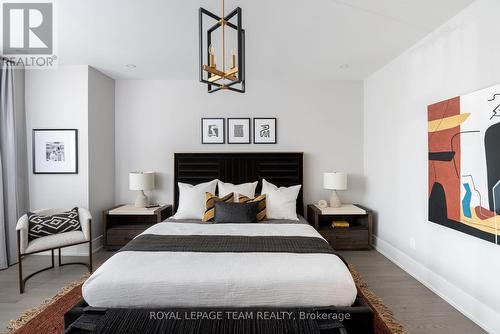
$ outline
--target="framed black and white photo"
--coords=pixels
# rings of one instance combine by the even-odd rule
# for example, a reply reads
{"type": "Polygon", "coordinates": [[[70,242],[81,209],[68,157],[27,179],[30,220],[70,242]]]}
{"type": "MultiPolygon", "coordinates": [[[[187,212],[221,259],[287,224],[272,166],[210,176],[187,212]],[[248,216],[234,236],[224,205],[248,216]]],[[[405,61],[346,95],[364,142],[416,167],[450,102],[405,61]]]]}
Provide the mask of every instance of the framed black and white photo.
{"type": "Polygon", "coordinates": [[[32,136],[32,150],[33,172],[35,174],[78,174],[78,129],[33,129],[32,136]]]}
{"type": "Polygon", "coordinates": [[[254,132],[254,144],[277,144],[277,118],[253,118],[254,132]]]}
{"type": "Polygon", "coordinates": [[[202,144],[225,144],[225,118],[202,118],[202,144]]]}
{"type": "Polygon", "coordinates": [[[228,144],[251,144],[251,137],[250,132],[251,134],[250,123],[251,123],[250,118],[228,118],[228,144]]]}

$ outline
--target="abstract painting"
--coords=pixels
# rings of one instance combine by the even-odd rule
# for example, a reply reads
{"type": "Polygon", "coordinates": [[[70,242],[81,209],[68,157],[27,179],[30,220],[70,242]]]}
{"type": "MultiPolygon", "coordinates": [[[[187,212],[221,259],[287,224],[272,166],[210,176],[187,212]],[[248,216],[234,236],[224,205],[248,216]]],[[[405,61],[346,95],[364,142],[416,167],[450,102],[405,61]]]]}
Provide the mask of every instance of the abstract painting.
{"type": "Polygon", "coordinates": [[[500,84],[486,89],[433,104],[428,107],[428,152],[429,182],[428,186],[429,214],[430,221],[468,234],[500,245],[499,231],[500,227],[500,84]]]}

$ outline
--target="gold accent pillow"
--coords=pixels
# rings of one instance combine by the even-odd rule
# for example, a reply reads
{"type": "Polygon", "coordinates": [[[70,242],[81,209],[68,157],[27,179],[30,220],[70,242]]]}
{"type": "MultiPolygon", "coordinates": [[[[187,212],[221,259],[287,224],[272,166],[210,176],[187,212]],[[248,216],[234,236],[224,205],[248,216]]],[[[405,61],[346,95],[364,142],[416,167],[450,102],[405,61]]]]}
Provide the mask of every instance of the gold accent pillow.
{"type": "Polygon", "coordinates": [[[258,202],[256,219],[257,221],[261,221],[266,220],[266,194],[262,194],[252,199],[243,195],[239,195],[239,203],[249,203],[258,202]]]}
{"type": "Polygon", "coordinates": [[[205,210],[202,221],[206,222],[210,221],[214,221],[213,220],[215,216],[215,203],[219,201],[224,201],[222,202],[230,203],[234,202],[234,193],[230,193],[221,198],[218,197],[211,193],[207,192],[205,194],[205,210]]]}

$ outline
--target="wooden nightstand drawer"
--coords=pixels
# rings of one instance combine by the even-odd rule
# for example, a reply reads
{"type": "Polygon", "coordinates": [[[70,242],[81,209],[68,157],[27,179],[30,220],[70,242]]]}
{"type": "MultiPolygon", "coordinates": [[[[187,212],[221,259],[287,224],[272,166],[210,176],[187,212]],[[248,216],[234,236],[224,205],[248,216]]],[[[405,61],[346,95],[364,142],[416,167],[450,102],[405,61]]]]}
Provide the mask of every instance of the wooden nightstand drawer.
{"type": "Polygon", "coordinates": [[[347,229],[338,228],[340,229],[329,231],[330,232],[321,231],[321,233],[325,238],[331,244],[334,249],[354,249],[369,248],[369,233],[368,229],[353,229],[345,228],[347,229]]]}

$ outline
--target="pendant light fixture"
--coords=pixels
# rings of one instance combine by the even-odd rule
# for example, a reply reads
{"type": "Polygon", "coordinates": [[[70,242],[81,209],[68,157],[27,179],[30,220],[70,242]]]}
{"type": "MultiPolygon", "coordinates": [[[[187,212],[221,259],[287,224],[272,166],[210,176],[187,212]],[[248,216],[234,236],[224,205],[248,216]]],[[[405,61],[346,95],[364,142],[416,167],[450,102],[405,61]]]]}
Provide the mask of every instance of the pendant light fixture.
{"type": "Polygon", "coordinates": [[[245,93],[245,59],[244,55],[245,41],[245,32],[242,26],[242,9],[238,7],[225,16],[224,9],[224,0],[221,0],[222,13],[220,17],[213,13],[203,8],[199,8],[199,50],[200,82],[207,84],[209,94],[221,90],[229,90],[242,93],[245,93]],[[226,41],[227,34],[231,31],[234,31],[236,37],[231,41],[226,41]],[[230,48],[230,63],[228,68],[226,61],[226,52],[229,50],[228,45],[230,48]],[[204,17],[214,22],[208,24],[204,31],[204,17]],[[217,43],[221,49],[216,49],[217,43]],[[221,59],[218,65],[216,59],[221,59]]]}

